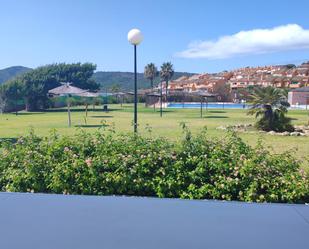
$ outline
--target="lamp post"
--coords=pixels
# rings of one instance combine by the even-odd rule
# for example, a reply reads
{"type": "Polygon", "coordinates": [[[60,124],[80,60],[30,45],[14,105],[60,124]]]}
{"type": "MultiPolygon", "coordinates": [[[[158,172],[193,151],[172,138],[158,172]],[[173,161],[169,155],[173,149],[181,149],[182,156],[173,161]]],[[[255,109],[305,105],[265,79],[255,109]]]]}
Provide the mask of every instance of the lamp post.
{"type": "Polygon", "coordinates": [[[127,36],[128,40],[134,47],[134,131],[136,134],[137,130],[137,68],[136,51],[137,45],[138,45],[142,42],[143,38],[143,36],[140,30],[136,29],[131,29],[133,30],[130,30],[127,36]]]}
{"type": "Polygon", "coordinates": [[[162,97],[163,99],[162,90],[162,82],[161,80],[160,87],[160,117],[162,117],[162,97]]]}

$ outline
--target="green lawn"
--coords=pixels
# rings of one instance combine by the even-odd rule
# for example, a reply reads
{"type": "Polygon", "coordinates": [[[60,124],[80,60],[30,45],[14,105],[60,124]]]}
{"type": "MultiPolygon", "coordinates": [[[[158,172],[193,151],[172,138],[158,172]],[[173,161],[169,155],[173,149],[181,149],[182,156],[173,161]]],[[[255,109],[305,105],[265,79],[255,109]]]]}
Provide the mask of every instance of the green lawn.
{"type": "MultiPolygon", "coordinates": [[[[108,105],[112,109],[106,113],[98,109],[94,111],[89,111],[86,125],[85,123],[85,114],[82,107],[79,109],[76,108],[72,113],[72,128],[67,127],[67,116],[66,109],[60,109],[43,112],[30,113],[22,112],[15,116],[15,114],[6,114],[0,115],[0,138],[14,138],[26,134],[32,127],[36,134],[47,135],[52,128],[56,129],[59,133],[68,135],[72,134],[81,127],[89,131],[95,131],[104,121],[108,124],[114,124],[116,131],[123,131],[128,132],[133,130],[132,124],[133,112],[132,105],[126,104],[121,109],[120,105],[108,105]]],[[[166,109],[161,119],[158,112],[154,112],[152,108],[145,108],[140,104],[138,117],[139,123],[139,132],[146,133],[147,124],[151,127],[153,136],[163,136],[173,140],[181,138],[182,132],[179,123],[186,122],[189,127],[194,133],[202,129],[202,127],[207,126],[210,136],[222,136],[226,133],[220,130],[216,130],[216,127],[229,124],[254,123],[254,117],[246,115],[245,110],[214,109],[204,113],[204,117],[200,118],[200,109],[166,109]]],[[[272,146],[275,153],[291,149],[296,149],[295,153],[300,160],[309,154],[309,137],[286,137],[266,135],[257,132],[253,134],[243,133],[239,135],[250,144],[254,145],[259,137],[263,138],[267,146],[272,146]]],[[[308,112],[304,111],[289,111],[289,117],[293,118],[293,124],[304,124],[308,122],[308,112]]]]}

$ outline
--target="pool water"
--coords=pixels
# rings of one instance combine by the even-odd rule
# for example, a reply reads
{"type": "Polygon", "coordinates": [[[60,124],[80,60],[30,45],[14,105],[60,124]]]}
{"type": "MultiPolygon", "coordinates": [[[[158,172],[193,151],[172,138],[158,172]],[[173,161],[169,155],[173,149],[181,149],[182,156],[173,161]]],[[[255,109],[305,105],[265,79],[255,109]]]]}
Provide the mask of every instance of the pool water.
{"type": "MultiPolygon", "coordinates": [[[[248,105],[243,104],[239,103],[227,103],[214,102],[210,103],[203,103],[203,108],[216,109],[244,109],[248,108],[248,105]]],[[[168,103],[167,107],[170,108],[201,108],[201,103],[168,103]]]]}

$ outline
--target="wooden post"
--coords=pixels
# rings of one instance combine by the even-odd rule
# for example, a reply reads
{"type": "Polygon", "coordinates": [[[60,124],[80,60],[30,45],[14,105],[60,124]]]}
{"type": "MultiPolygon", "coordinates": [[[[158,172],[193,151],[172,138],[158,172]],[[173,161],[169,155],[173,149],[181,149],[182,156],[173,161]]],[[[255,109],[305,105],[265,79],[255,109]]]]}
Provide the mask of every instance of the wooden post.
{"type": "Polygon", "coordinates": [[[162,83],[161,81],[160,95],[160,117],[162,117],[162,96],[163,98],[162,93],[162,83]]]}
{"type": "Polygon", "coordinates": [[[71,126],[71,120],[70,105],[70,99],[68,96],[67,102],[68,116],[68,124],[70,128],[71,126]]]}
{"type": "Polygon", "coordinates": [[[200,110],[200,116],[202,119],[203,115],[203,99],[201,96],[200,110]]]}

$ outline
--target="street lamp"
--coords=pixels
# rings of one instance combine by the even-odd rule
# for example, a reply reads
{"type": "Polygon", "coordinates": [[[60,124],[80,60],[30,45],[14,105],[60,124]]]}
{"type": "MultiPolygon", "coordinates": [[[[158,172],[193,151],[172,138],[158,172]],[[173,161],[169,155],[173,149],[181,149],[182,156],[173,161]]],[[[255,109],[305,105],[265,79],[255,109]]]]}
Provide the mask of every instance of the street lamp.
{"type": "Polygon", "coordinates": [[[143,36],[140,30],[136,29],[131,29],[133,30],[130,30],[127,37],[129,42],[134,46],[134,131],[136,134],[137,130],[137,68],[136,51],[136,47],[142,42],[143,38],[143,36]]]}

